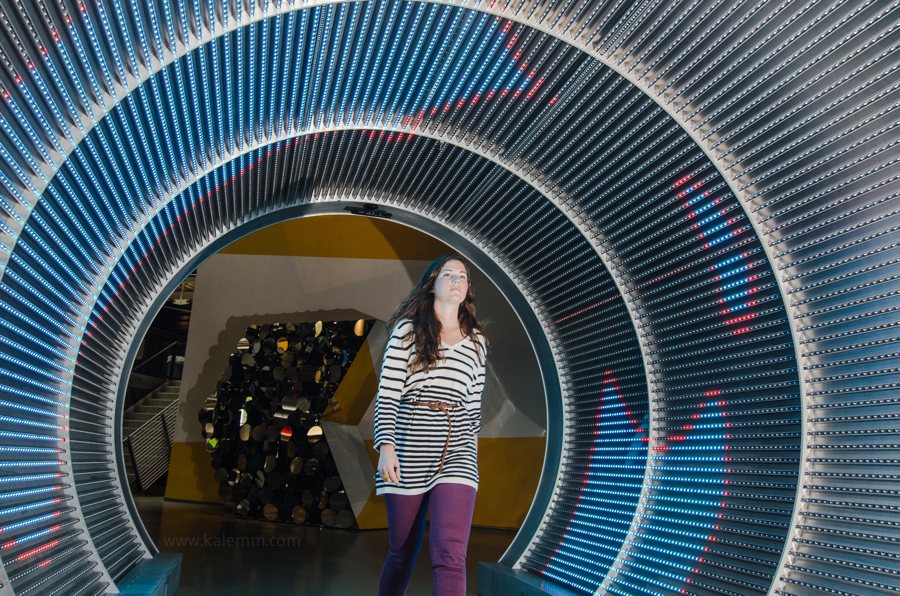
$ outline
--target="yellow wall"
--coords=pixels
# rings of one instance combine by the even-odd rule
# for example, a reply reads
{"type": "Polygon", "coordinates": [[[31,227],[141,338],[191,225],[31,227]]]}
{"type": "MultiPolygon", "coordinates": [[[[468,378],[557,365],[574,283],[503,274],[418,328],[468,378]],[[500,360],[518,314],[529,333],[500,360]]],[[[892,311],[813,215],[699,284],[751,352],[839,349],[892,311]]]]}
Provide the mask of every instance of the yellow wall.
{"type": "Polygon", "coordinates": [[[220,252],[224,254],[267,255],[373,259],[432,260],[448,252],[448,247],[439,241],[421,232],[389,220],[350,215],[325,215],[288,220],[258,231],[234,242],[220,252]]]}
{"type": "Polygon", "coordinates": [[[218,485],[215,479],[210,457],[203,442],[173,443],[170,454],[169,470],[166,487],[165,498],[170,499],[221,504],[222,500],[218,497],[218,485]]]}
{"type": "Polygon", "coordinates": [[[369,342],[365,341],[357,353],[347,372],[341,380],[334,397],[334,402],[340,407],[337,411],[324,415],[323,419],[333,422],[347,424],[358,425],[366,412],[376,393],[378,380],[373,367],[373,362],[369,342]]]}

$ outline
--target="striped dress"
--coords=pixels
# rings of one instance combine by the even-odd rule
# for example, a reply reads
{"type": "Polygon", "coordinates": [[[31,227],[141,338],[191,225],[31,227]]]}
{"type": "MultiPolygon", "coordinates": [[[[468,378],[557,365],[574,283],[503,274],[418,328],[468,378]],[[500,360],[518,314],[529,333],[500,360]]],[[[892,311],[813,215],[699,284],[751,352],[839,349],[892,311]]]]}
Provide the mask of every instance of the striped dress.
{"type": "Polygon", "coordinates": [[[386,483],[376,472],[376,494],[422,494],[441,482],[470,485],[477,490],[478,478],[476,436],[481,427],[481,399],[485,378],[485,354],[470,336],[451,346],[441,343],[441,358],[429,372],[409,373],[409,367],[415,354],[413,337],[405,338],[412,328],[411,322],[403,319],[394,329],[386,347],[376,400],[374,423],[374,445],[376,452],[383,443],[394,444],[399,459],[401,482],[397,484],[386,483]],[[450,403],[450,440],[442,472],[438,472],[448,431],[447,415],[442,411],[411,403],[417,401],[450,403]]]}

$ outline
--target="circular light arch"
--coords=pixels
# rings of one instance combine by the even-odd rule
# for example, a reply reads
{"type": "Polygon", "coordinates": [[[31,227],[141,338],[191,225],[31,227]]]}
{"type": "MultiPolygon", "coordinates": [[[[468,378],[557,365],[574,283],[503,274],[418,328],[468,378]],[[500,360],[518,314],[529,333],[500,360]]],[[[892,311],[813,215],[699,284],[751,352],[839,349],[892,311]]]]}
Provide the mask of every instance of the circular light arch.
{"type": "MultiPolygon", "coordinates": [[[[693,562],[685,552],[703,544],[683,543],[679,552],[647,547],[654,532],[689,532],[692,525],[713,542],[719,531],[665,503],[666,490],[698,490],[678,473],[720,475],[713,483],[731,482],[727,472],[655,456],[637,484],[641,503],[623,530],[620,510],[611,530],[602,528],[612,513],[594,511],[574,528],[570,514],[587,502],[560,473],[553,503],[521,566],[582,591],[685,587],[714,591],[760,591],[769,586],[879,586],[890,573],[891,554],[864,537],[886,532],[884,474],[863,472],[896,460],[895,449],[881,439],[891,434],[893,377],[890,317],[896,306],[891,174],[892,116],[897,104],[888,61],[897,8],[870,1],[852,7],[721,6],[703,2],[620,4],[537,2],[513,7],[506,3],[417,3],[268,5],[138,5],[127,15],[122,0],[70,12],[66,4],[10,7],[4,15],[3,209],[4,241],[4,341],[38,337],[21,326],[56,317],[58,333],[104,325],[103,307],[127,317],[141,310],[108,299],[136,273],[142,256],[171,266],[198,248],[150,250],[158,235],[187,234],[174,224],[188,204],[177,182],[201,177],[196,158],[233,164],[223,144],[237,138],[218,131],[236,130],[253,151],[272,137],[263,120],[286,113],[265,106],[276,94],[253,94],[254,74],[279,30],[286,47],[307,47],[286,39],[287,23],[304,18],[311,78],[290,87],[321,104],[303,114],[328,114],[344,68],[398,88],[405,79],[365,65],[396,64],[409,75],[429,62],[400,61],[410,47],[423,55],[438,46],[432,101],[391,110],[405,131],[458,141],[523,173],[570,217],[522,238],[538,246],[541,235],[565,233],[554,257],[564,264],[586,237],[593,248],[583,255],[612,272],[611,299],[594,288],[546,295],[544,317],[565,325],[624,296],[640,339],[634,384],[650,384],[646,421],[625,414],[633,435],[664,451],[691,437],[677,431],[714,409],[713,418],[751,416],[760,402],[758,427],[766,426],[759,446],[777,454],[741,462],[749,497],[731,499],[722,535],[739,550],[693,562]],[[229,70],[225,52],[237,62],[236,109],[260,122],[254,129],[227,127],[209,110],[197,112],[200,97],[226,102],[206,88],[190,89],[203,68],[229,70]],[[859,548],[832,538],[848,523],[859,524],[855,535],[881,563],[835,575],[829,566],[859,548]],[[731,367],[696,343],[723,326],[754,340],[730,344],[744,360],[731,367]],[[730,278],[755,267],[766,280],[759,297],[735,296],[745,289],[706,292],[715,277],[730,278]],[[727,400],[714,387],[695,397],[689,379],[707,364],[735,387],[727,400]],[[576,546],[603,534],[621,536],[601,545],[611,564],[583,570],[576,546]],[[146,137],[160,154],[138,167],[122,147],[139,147],[146,137]],[[768,511],[752,502],[769,489],[797,507],[768,511]],[[209,122],[211,151],[194,150],[203,133],[178,120],[209,122]],[[143,118],[146,128],[139,143],[115,136],[143,118]],[[649,287],[655,273],[694,280],[693,286],[666,281],[662,290],[649,287]],[[865,449],[865,457],[839,457],[846,436],[865,449]],[[452,43],[402,45],[427,31],[452,43]],[[555,531],[558,547],[570,539],[577,545],[563,556],[546,550],[555,531]],[[511,70],[510,78],[478,78],[494,65],[511,70]],[[64,221],[85,232],[83,246],[64,233],[64,221]],[[681,337],[695,346],[669,366],[681,337]],[[696,301],[707,296],[723,302],[721,315],[696,301]],[[26,293],[39,301],[12,312],[26,293]],[[139,178],[154,192],[141,203],[139,178]],[[152,73],[145,66],[162,56],[168,61],[152,73]],[[360,63],[333,60],[347,49],[360,63]],[[100,310],[91,305],[92,288],[100,289],[100,310]],[[676,296],[670,309],[659,294],[669,290],[676,296]],[[105,114],[86,127],[82,120],[91,112],[105,114]],[[673,244],[655,241],[662,231],[672,234],[673,244]],[[776,529],[755,533],[747,523],[776,529]],[[734,510],[755,512],[743,522],[734,510]],[[85,135],[68,131],[78,121],[85,135]],[[797,382],[798,362],[808,372],[797,382]],[[356,43],[373,51],[354,54],[356,43]]],[[[98,519],[97,504],[56,508],[67,520],[48,533],[31,532],[46,520],[36,514],[27,524],[3,527],[17,537],[0,554],[15,586],[31,585],[42,573],[13,558],[25,554],[91,562],[67,581],[114,582],[141,554],[140,546],[93,540],[129,523],[85,528],[85,518],[98,519]],[[79,548],[53,543],[57,531],[72,545],[87,538],[79,548]]],[[[561,374],[567,435],[564,459],[577,478],[592,476],[592,456],[574,465],[580,416],[599,409],[579,394],[610,390],[611,402],[642,401],[616,373],[599,382],[589,368],[561,374]]],[[[75,357],[70,349],[41,340],[52,357],[21,349],[5,359],[6,392],[39,403],[31,374],[44,375],[38,389],[57,395],[67,387],[64,364],[75,357]]],[[[7,434],[44,425],[41,413],[9,400],[5,408],[29,414],[7,426],[7,434]]],[[[360,95],[362,109],[381,115],[368,96],[403,102],[402,94],[373,84],[360,95]]],[[[48,475],[38,471],[8,480],[25,492],[55,486],[48,475]]],[[[60,463],[61,473],[84,479],[97,472],[91,459],[60,463]]],[[[586,334],[557,350],[573,363],[598,336],[586,334]]],[[[38,449],[33,433],[16,437],[6,449],[38,449]]],[[[362,126],[371,135],[391,127],[378,117],[362,126]]],[[[48,462],[18,458],[10,465],[39,469],[48,462]]],[[[96,372],[87,385],[107,383],[110,373],[96,372]]],[[[88,390],[72,401],[82,406],[91,402],[88,390]]],[[[474,168],[480,157],[450,162],[474,168]]],[[[527,265],[511,277],[530,280],[527,265]]],[[[616,361],[596,350],[595,361],[616,361]]]]}

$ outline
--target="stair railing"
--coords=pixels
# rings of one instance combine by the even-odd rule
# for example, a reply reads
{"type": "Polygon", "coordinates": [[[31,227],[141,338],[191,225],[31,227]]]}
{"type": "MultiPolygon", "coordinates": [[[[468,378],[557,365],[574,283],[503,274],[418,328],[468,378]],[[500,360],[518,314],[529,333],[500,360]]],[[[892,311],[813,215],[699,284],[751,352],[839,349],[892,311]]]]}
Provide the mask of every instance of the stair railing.
{"type": "Polygon", "coordinates": [[[179,353],[179,347],[183,345],[181,342],[175,341],[153,355],[143,360],[132,367],[132,373],[138,372],[165,379],[158,387],[149,391],[145,389],[139,392],[132,386],[126,387],[125,410],[131,408],[147,396],[163,387],[175,377],[175,368],[177,357],[179,353]]]}
{"type": "Polygon", "coordinates": [[[170,451],[173,440],[179,401],[175,400],[158,413],[128,435],[123,441],[132,462],[136,480],[139,490],[143,492],[168,472],[170,451]]]}
{"type": "Polygon", "coordinates": [[[176,340],[155,354],[143,360],[132,368],[132,372],[136,372],[140,369],[147,367],[148,364],[158,362],[160,357],[168,354],[167,365],[165,371],[165,378],[170,380],[173,379],[176,359],[175,349],[181,344],[176,340]]]}

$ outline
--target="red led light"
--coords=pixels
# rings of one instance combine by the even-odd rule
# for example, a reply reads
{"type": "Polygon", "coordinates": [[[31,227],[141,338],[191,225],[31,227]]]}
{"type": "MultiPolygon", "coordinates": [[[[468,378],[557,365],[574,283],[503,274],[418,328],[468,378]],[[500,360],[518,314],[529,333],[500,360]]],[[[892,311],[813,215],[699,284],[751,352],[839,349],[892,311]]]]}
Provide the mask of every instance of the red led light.
{"type": "MultiPolygon", "coordinates": [[[[35,555],[50,549],[58,545],[60,541],[54,540],[46,544],[21,554],[14,558],[13,561],[18,562],[29,558],[35,555]]],[[[51,530],[55,531],[59,528],[56,526],[51,530]]]]}
{"type": "Polygon", "coordinates": [[[672,189],[677,188],[685,183],[691,179],[691,175],[687,175],[678,180],[674,183],[672,189]]]}

